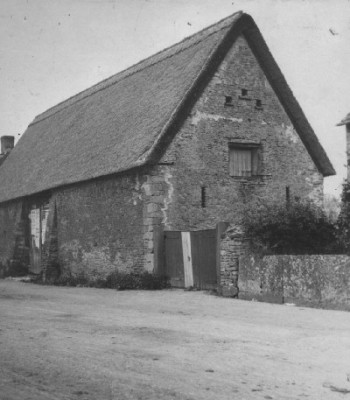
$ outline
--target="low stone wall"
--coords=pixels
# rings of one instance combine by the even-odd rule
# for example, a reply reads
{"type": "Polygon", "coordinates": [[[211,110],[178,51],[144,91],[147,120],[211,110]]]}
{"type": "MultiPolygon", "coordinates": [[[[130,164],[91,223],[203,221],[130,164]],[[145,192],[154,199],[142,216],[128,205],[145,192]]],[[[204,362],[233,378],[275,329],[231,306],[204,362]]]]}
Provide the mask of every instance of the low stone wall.
{"type": "Polygon", "coordinates": [[[251,255],[241,255],[239,259],[239,276],[238,280],[239,298],[282,303],[291,303],[315,307],[333,309],[350,310],[350,256],[346,255],[277,255],[260,257],[251,255]]]}
{"type": "Polygon", "coordinates": [[[237,225],[226,223],[220,223],[217,227],[217,271],[218,293],[223,296],[244,299],[280,303],[289,303],[314,307],[331,309],[350,310],[350,256],[345,254],[335,255],[280,255],[260,256],[252,252],[249,245],[249,241],[245,240],[241,228],[237,225]]]}

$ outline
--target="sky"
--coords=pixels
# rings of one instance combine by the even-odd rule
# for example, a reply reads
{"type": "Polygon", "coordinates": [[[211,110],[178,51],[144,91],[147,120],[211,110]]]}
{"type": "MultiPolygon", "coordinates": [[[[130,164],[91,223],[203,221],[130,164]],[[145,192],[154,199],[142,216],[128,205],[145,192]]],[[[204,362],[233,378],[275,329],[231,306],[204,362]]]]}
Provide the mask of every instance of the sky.
{"type": "Polygon", "coordinates": [[[346,175],[345,128],[335,126],[350,110],[350,0],[0,0],[0,135],[14,135],[18,140],[35,116],[65,99],[204,28],[240,10],[252,15],[273,55],[337,172],[337,177],[325,178],[325,193],[337,196],[341,194],[341,186],[346,175]]]}

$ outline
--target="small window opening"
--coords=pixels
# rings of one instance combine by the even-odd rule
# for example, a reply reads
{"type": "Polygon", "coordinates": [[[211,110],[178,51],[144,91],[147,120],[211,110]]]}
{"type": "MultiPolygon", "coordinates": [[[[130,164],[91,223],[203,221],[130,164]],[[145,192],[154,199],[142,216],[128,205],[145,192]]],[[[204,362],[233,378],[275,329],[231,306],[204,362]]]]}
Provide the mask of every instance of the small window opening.
{"type": "Polygon", "coordinates": [[[225,106],[233,106],[233,100],[232,96],[225,96],[225,106]]]}
{"type": "Polygon", "coordinates": [[[206,187],[202,186],[201,189],[201,206],[202,208],[206,208],[206,187]]]}
{"type": "Polygon", "coordinates": [[[256,105],[255,103],[256,107],[256,108],[261,109],[262,109],[262,101],[260,99],[256,99],[256,105]]]}
{"type": "Polygon", "coordinates": [[[253,98],[249,97],[248,90],[243,88],[242,87],[241,92],[239,96],[239,100],[240,99],[247,101],[251,101],[252,99],[253,98]]]}
{"type": "Polygon", "coordinates": [[[286,186],[286,204],[287,208],[289,207],[290,203],[290,187],[288,186],[286,186]]]}

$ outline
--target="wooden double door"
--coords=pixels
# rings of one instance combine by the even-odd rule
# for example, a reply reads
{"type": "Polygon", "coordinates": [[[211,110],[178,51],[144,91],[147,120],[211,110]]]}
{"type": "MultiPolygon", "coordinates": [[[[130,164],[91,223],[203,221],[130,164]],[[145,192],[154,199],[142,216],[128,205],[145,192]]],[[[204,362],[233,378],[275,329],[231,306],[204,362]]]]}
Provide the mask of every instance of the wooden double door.
{"type": "Polygon", "coordinates": [[[171,286],[176,287],[194,287],[200,289],[216,289],[217,283],[216,252],[216,229],[186,232],[176,231],[164,231],[165,247],[165,273],[170,279],[171,286]]]}

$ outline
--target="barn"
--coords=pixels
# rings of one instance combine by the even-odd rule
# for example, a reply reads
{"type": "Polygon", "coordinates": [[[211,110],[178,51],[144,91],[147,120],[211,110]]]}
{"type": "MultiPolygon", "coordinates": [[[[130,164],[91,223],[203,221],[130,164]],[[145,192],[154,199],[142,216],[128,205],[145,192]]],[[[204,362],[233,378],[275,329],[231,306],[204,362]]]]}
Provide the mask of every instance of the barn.
{"type": "Polygon", "coordinates": [[[93,279],[107,275],[112,271],[164,271],[164,255],[160,248],[165,236],[171,237],[171,232],[192,232],[211,230],[221,221],[239,222],[243,209],[253,201],[307,199],[322,205],[324,177],[335,174],[333,167],[270,52],[252,17],[242,12],[238,12],[47,110],[35,118],[0,167],[0,270],[3,277],[19,269],[44,276],[85,273],[93,279]]]}

